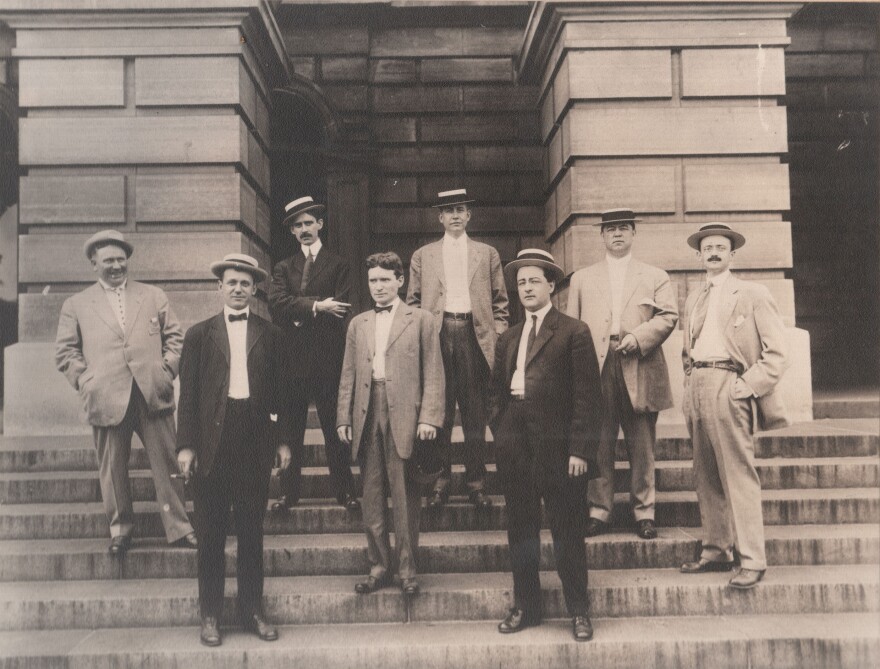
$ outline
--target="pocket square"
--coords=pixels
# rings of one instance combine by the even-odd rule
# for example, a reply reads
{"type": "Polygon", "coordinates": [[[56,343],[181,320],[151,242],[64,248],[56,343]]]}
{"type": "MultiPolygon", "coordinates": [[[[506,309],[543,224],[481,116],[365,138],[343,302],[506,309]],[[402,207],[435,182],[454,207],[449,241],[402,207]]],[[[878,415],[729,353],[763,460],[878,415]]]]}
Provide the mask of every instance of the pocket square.
{"type": "Polygon", "coordinates": [[[658,305],[652,300],[647,298],[639,302],[638,306],[648,306],[656,309],[660,309],[659,305],[658,305]]]}
{"type": "Polygon", "coordinates": [[[745,320],[744,316],[741,313],[737,318],[734,323],[734,328],[739,328],[745,320]]]}

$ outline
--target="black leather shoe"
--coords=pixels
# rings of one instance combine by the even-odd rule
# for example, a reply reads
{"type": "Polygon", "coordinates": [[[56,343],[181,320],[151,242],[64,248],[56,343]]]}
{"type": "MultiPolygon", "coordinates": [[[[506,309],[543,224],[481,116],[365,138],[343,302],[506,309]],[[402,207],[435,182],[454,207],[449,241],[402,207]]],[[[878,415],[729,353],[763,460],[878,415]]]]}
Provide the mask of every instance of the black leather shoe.
{"type": "Polygon", "coordinates": [[[271,505],[271,510],[275,512],[287,511],[298,503],[298,499],[289,495],[283,495],[271,505]]]}
{"type": "Polygon", "coordinates": [[[340,504],[347,510],[351,512],[357,511],[362,507],[358,499],[352,495],[346,494],[340,499],[340,504]]]}
{"type": "Polygon", "coordinates": [[[384,588],[389,586],[392,580],[391,576],[387,573],[380,577],[376,577],[369,575],[365,581],[360,582],[355,585],[355,592],[358,594],[370,594],[384,588]]]}
{"type": "Polygon", "coordinates": [[[474,505],[475,508],[479,510],[487,510],[492,507],[492,500],[485,494],[483,490],[476,490],[469,493],[469,502],[474,505]]]}
{"type": "Polygon", "coordinates": [[[593,637],[593,628],[589,617],[584,615],[572,617],[572,629],[574,639],[579,642],[585,642],[591,640],[593,637]]]}
{"type": "Polygon", "coordinates": [[[655,524],[652,519],[646,519],[638,521],[636,533],[640,538],[648,540],[656,539],[658,535],[655,524]]]}
{"type": "Polygon", "coordinates": [[[429,497],[427,503],[428,510],[438,510],[448,503],[448,494],[446,491],[434,490],[429,497]]]}
{"type": "Polygon", "coordinates": [[[592,517],[587,521],[586,532],[586,537],[594,537],[604,533],[610,528],[608,523],[597,518],[592,517]]]}
{"type": "Polygon", "coordinates": [[[527,628],[540,625],[541,621],[541,617],[536,615],[531,615],[518,608],[515,607],[510,609],[507,616],[498,626],[498,631],[504,634],[515,633],[527,628]]]}
{"type": "Polygon", "coordinates": [[[131,546],[131,537],[126,535],[121,535],[112,538],[108,549],[110,554],[116,556],[124,556],[131,546]]]}
{"type": "Polygon", "coordinates": [[[253,633],[264,641],[273,641],[278,639],[278,634],[277,629],[266,622],[260,614],[255,613],[248,617],[242,621],[242,626],[245,630],[253,633]]]}
{"type": "Polygon", "coordinates": [[[403,579],[401,586],[402,591],[404,595],[409,596],[415,596],[419,594],[420,588],[417,579],[413,577],[411,578],[403,579]]]}
{"type": "Polygon", "coordinates": [[[734,561],[714,561],[700,558],[700,560],[691,562],[684,563],[680,568],[680,573],[693,574],[715,572],[721,572],[730,571],[734,565],[734,561]]]}
{"type": "Polygon", "coordinates": [[[197,539],[195,533],[191,532],[185,536],[175,541],[171,545],[175,547],[197,549],[198,545],[197,539]]]}
{"type": "Polygon", "coordinates": [[[221,645],[221,637],[219,631],[217,618],[208,616],[201,619],[200,641],[203,645],[213,647],[221,645]]]}

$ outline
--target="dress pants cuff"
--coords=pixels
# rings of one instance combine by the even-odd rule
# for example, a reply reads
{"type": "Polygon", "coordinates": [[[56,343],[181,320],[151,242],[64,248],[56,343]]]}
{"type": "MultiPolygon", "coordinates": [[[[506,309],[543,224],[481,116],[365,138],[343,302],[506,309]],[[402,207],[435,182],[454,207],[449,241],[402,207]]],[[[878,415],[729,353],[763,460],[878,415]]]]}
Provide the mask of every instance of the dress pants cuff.
{"type": "Polygon", "coordinates": [[[608,523],[610,522],[610,512],[604,509],[597,507],[591,507],[589,513],[590,518],[594,518],[603,522],[608,523]]]}
{"type": "Polygon", "coordinates": [[[768,568],[766,562],[757,561],[753,560],[740,559],[740,566],[745,569],[753,570],[758,571],[764,571],[768,568]]]}
{"type": "Polygon", "coordinates": [[[715,548],[704,548],[701,550],[700,559],[711,561],[724,562],[731,562],[733,559],[733,555],[732,551],[725,551],[715,548]]]}

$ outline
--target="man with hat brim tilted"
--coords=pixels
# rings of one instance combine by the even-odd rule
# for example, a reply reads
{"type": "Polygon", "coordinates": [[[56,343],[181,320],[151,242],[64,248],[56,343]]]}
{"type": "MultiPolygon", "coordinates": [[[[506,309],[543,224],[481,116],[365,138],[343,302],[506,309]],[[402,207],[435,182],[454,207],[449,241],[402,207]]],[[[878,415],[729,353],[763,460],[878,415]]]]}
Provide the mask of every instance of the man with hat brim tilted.
{"type": "Polygon", "coordinates": [[[525,310],[525,321],[502,334],[498,341],[490,393],[490,424],[495,441],[497,469],[506,502],[508,540],[513,576],[514,604],[499,626],[500,633],[513,633],[542,622],[542,600],[539,576],[541,549],[541,502],[542,497],[553,541],[555,559],[575,640],[588,641],[593,636],[587,587],[587,558],[584,538],[588,513],[586,496],[588,480],[597,474],[596,458],[602,417],[601,381],[589,326],[558,311],[551,303],[551,295],[565,274],[550,254],[539,249],[524,249],[503,271],[516,282],[519,298],[525,310]]]}
{"type": "Polygon", "coordinates": [[[417,249],[411,259],[407,303],[425,309],[434,315],[441,342],[445,375],[446,397],[445,423],[438,437],[438,449],[445,469],[435,484],[427,505],[433,510],[439,509],[448,501],[451,476],[451,436],[457,402],[459,408],[464,436],[464,460],[469,501],[479,509],[491,507],[491,500],[485,493],[486,410],[485,399],[497,338],[508,326],[508,298],[499,254],[492,246],[472,240],[466,233],[473,201],[464,188],[439,193],[437,202],[431,207],[439,209],[438,219],[445,230],[443,239],[417,249]]]}
{"type": "Polygon", "coordinates": [[[753,424],[763,431],[788,425],[785,409],[774,390],[787,365],[785,331],[775,302],[764,285],[740,280],[731,274],[730,265],[736,251],[745,244],[744,236],[722,223],[707,223],[687,239],[707,273],[705,287],[687,297],[683,324],[685,381],[683,409],[693,446],[694,477],[704,535],[699,559],[681,566],[684,574],[732,570],[735,548],[741,568],[728,584],[735,589],[751,589],[763,578],[767,565],[765,551],[760,481],[754,465],[753,424]]]}
{"type": "Polygon", "coordinates": [[[198,578],[202,644],[209,646],[220,645],[219,621],[223,608],[225,576],[225,545],[231,507],[237,538],[237,615],[242,626],[267,642],[279,638],[276,630],[263,618],[263,521],[272,467],[275,460],[283,470],[290,465],[289,421],[283,401],[282,331],[249,309],[258,283],[268,276],[253,257],[233,252],[211,265],[224,305],[222,313],[192,326],[185,335],[181,363],[177,456],[180,471],[188,481],[192,480],[195,524],[198,535],[198,578]]]}
{"type": "Polygon", "coordinates": [[[170,478],[176,471],[174,456],[175,429],[173,380],[177,376],[183,334],[166,295],[161,289],[128,279],[128,262],[134,248],[117,229],[94,233],[85,243],[83,249],[99,279],[95,284],[66,300],[62,306],[56,340],[56,366],[79,393],[92,429],[99,462],[99,479],[103,504],[109,520],[111,538],[110,553],[121,558],[131,546],[134,518],[128,470],[132,433],[137,432],[148,455],[164,530],[169,543],[194,549],[196,540],[184,506],[182,484],[170,478]]]}
{"type": "Polygon", "coordinates": [[[286,204],[284,223],[301,247],[293,255],[275,265],[268,291],[269,310],[274,323],[284,330],[286,362],[286,399],[292,422],[292,466],[281,475],[281,498],[271,506],[276,511],[285,511],[298,502],[300,495],[305,433],[310,399],[314,400],[323,435],[333,494],[339,504],[352,511],[360,507],[350,464],[350,449],[339,441],[335,428],[337,395],[344,351],[351,289],[348,264],[323,246],[318,232],[324,227],[325,207],[307,195],[286,204]]]}
{"type": "Polygon", "coordinates": [[[631,251],[636,231],[634,211],[616,208],[602,213],[598,224],[607,254],[603,260],[573,273],[570,282],[566,313],[587,323],[591,332],[601,372],[604,416],[598,459],[598,475],[589,485],[590,518],[587,528],[587,536],[596,536],[608,529],[613,507],[615,452],[619,428],[623,430],[630,466],[630,498],[639,538],[654,539],[657,535],[654,521],[655,503],[655,476],[654,453],[658,412],[673,406],[667,364],[661,347],[679,322],[676,298],[668,273],[633,258],[631,251]]]}

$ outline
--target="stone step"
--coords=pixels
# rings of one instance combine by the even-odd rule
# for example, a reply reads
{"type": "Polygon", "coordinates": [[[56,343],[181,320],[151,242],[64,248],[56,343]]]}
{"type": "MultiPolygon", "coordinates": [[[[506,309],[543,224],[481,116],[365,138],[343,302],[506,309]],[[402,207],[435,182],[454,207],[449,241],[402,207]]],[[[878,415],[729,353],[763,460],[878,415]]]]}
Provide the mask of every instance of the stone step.
{"type": "MultiPolygon", "coordinates": [[[[762,494],[765,525],[859,523],[880,522],[880,489],[874,488],[806,489],[766,490],[762,494]]],[[[35,539],[109,537],[107,520],[100,503],[68,503],[64,504],[36,504],[0,505],[0,539],[35,539]]],[[[356,533],[361,530],[361,514],[347,511],[332,500],[308,500],[297,505],[288,513],[267,513],[264,522],[266,534],[356,533]]],[[[492,496],[495,505],[487,511],[478,511],[463,498],[455,498],[438,513],[422,512],[421,531],[453,531],[498,530],[505,527],[506,515],[502,496],[492,496]]],[[[695,493],[691,491],[657,493],[656,521],[660,527],[696,527],[701,524],[695,493]]],[[[163,534],[156,502],[135,502],[136,536],[153,537],[163,534]]],[[[620,527],[631,523],[628,494],[617,493],[611,521],[620,527]]]]}
{"type": "Polygon", "coordinates": [[[542,625],[511,636],[498,634],[495,621],[391,624],[315,625],[282,626],[279,640],[268,644],[236,628],[223,629],[223,645],[209,649],[198,645],[198,627],[178,627],[0,632],[0,664],[11,669],[112,669],[124,667],[207,667],[214,669],[317,667],[344,667],[348,669],[498,669],[568,669],[579,666],[594,669],[657,669],[682,667],[803,669],[862,668],[880,664],[880,638],[877,633],[878,615],[871,613],[811,613],[791,615],[722,615],[710,617],[593,618],[595,637],[590,643],[573,643],[568,619],[546,620],[542,625]]]}
{"type": "Polygon", "coordinates": [[[815,418],[871,418],[875,419],[880,418],[880,390],[875,387],[861,387],[859,388],[824,390],[815,390],[813,396],[813,413],[815,418]]]}
{"type": "MultiPolygon", "coordinates": [[[[732,591],[726,586],[731,574],[721,573],[682,575],[677,569],[631,570],[597,570],[590,572],[591,613],[597,617],[689,616],[793,614],[812,610],[820,601],[823,613],[880,611],[880,565],[786,566],[771,568],[758,588],[745,592],[732,591]]],[[[500,571],[474,574],[421,574],[422,593],[408,602],[397,586],[366,596],[356,595],[353,587],[362,576],[273,577],[265,580],[264,603],[266,615],[279,624],[327,624],[430,622],[457,620],[501,620],[511,603],[511,575],[500,571]]],[[[4,584],[0,597],[0,629],[11,630],[193,625],[199,623],[196,579],[147,579],[143,580],[43,581],[4,584]]],[[[566,616],[560,581],[554,571],[541,573],[544,616],[551,618],[566,616]]],[[[224,613],[226,620],[233,620],[235,579],[227,579],[224,613]]]]}
{"type": "MultiPolygon", "coordinates": [[[[195,551],[170,547],[158,538],[137,539],[123,561],[107,553],[108,540],[104,538],[54,540],[16,540],[0,542],[0,581],[97,580],[171,578],[195,578],[197,572],[195,551]]],[[[868,524],[768,526],[765,533],[768,562],[772,565],[875,564],[880,554],[880,526],[868,524]]],[[[359,534],[275,535],[265,537],[264,562],[267,576],[300,576],[355,575],[366,573],[368,566],[365,537],[359,534]]],[[[631,532],[619,530],[586,540],[588,561],[592,569],[639,569],[674,568],[697,555],[702,532],[699,528],[660,528],[658,539],[651,541],[640,540],[631,532]]],[[[422,571],[428,573],[466,573],[508,571],[510,566],[506,532],[502,531],[427,533],[421,534],[418,562],[422,571]]],[[[546,529],[541,536],[542,569],[555,569],[550,534],[546,529]]],[[[232,536],[227,542],[227,576],[235,575],[236,540],[232,536]]]]}
{"type": "MultiPolygon", "coordinates": [[[[867,456],[880,454],[880,426],[874,419],[848,420],[825,420],[798,424],[776,431],[758,434],[756,438],[756,456],[761,458],[791,457],[796,458],[867,456]]],[[[0,472],[67,471],[97,470],[97,466],[93,444],[89,436],[59,437],[44,436],[16,437],[0,436],[0,472]]],[[[692,456],[690,441],[683,425],[658,425],[658,439],[655,454],[657,460],[690,460],[692,456]]],[[[306,432],[304,464],[308,466],[326,466],[326,461],[320,430],[311,429],[306,432]]],[[[144,470],[149,466],[145,451],[138,444],[132,447],[131,467],[144,470]]],[[[453,461],[462,463],[463,438],[460,428],[456,428],[453,435],[453,461]]],[[[627,459],[622,437],[618,442],[617,459],[623,461],[627,459]]],[[[494,462],[494,449],[490,441],[486,461],[494,462]]]]}
{"type": "MultiPolygon", "coordinates": [[[[763,489],[876,487],[880,482],[880,461],[872,456],[844,458],[782,458],[758,459],[756,463],[763,489]]],[[[62,471],[58,472],[33,472],[0,474],[0,499],[4,504],[80,502],[96,502],[101,500],[98,472],[94,471],[62,471]]],[[[658,491],[694,490],[692,461],[660,461],[656,467],[656,483],[658,491]]],[[[301,495],[302,499],[320,499],[334,496],[327,468],[303,468],[301,495]]],[[[155,500],[155,488],[150,470],[131,470],[130,475],[133,500],[140,501],[155,500]]],[[[615,489],[621,493],[629,490],[629,463],[617,462],[615,474],[615,489]]],[[[463,465],[453,465],[452,494],[466,495],[465,471],[463,465]]],[[[487,465],[487,493],[502,494],[495,464],[487,465]]],[[[277,478],[273,477],[270,487],[270,497],[275,498],[280,494],[277,478]]],[[[359,467],[354,466],[356,488],[361,488],[359,467]]]]}

